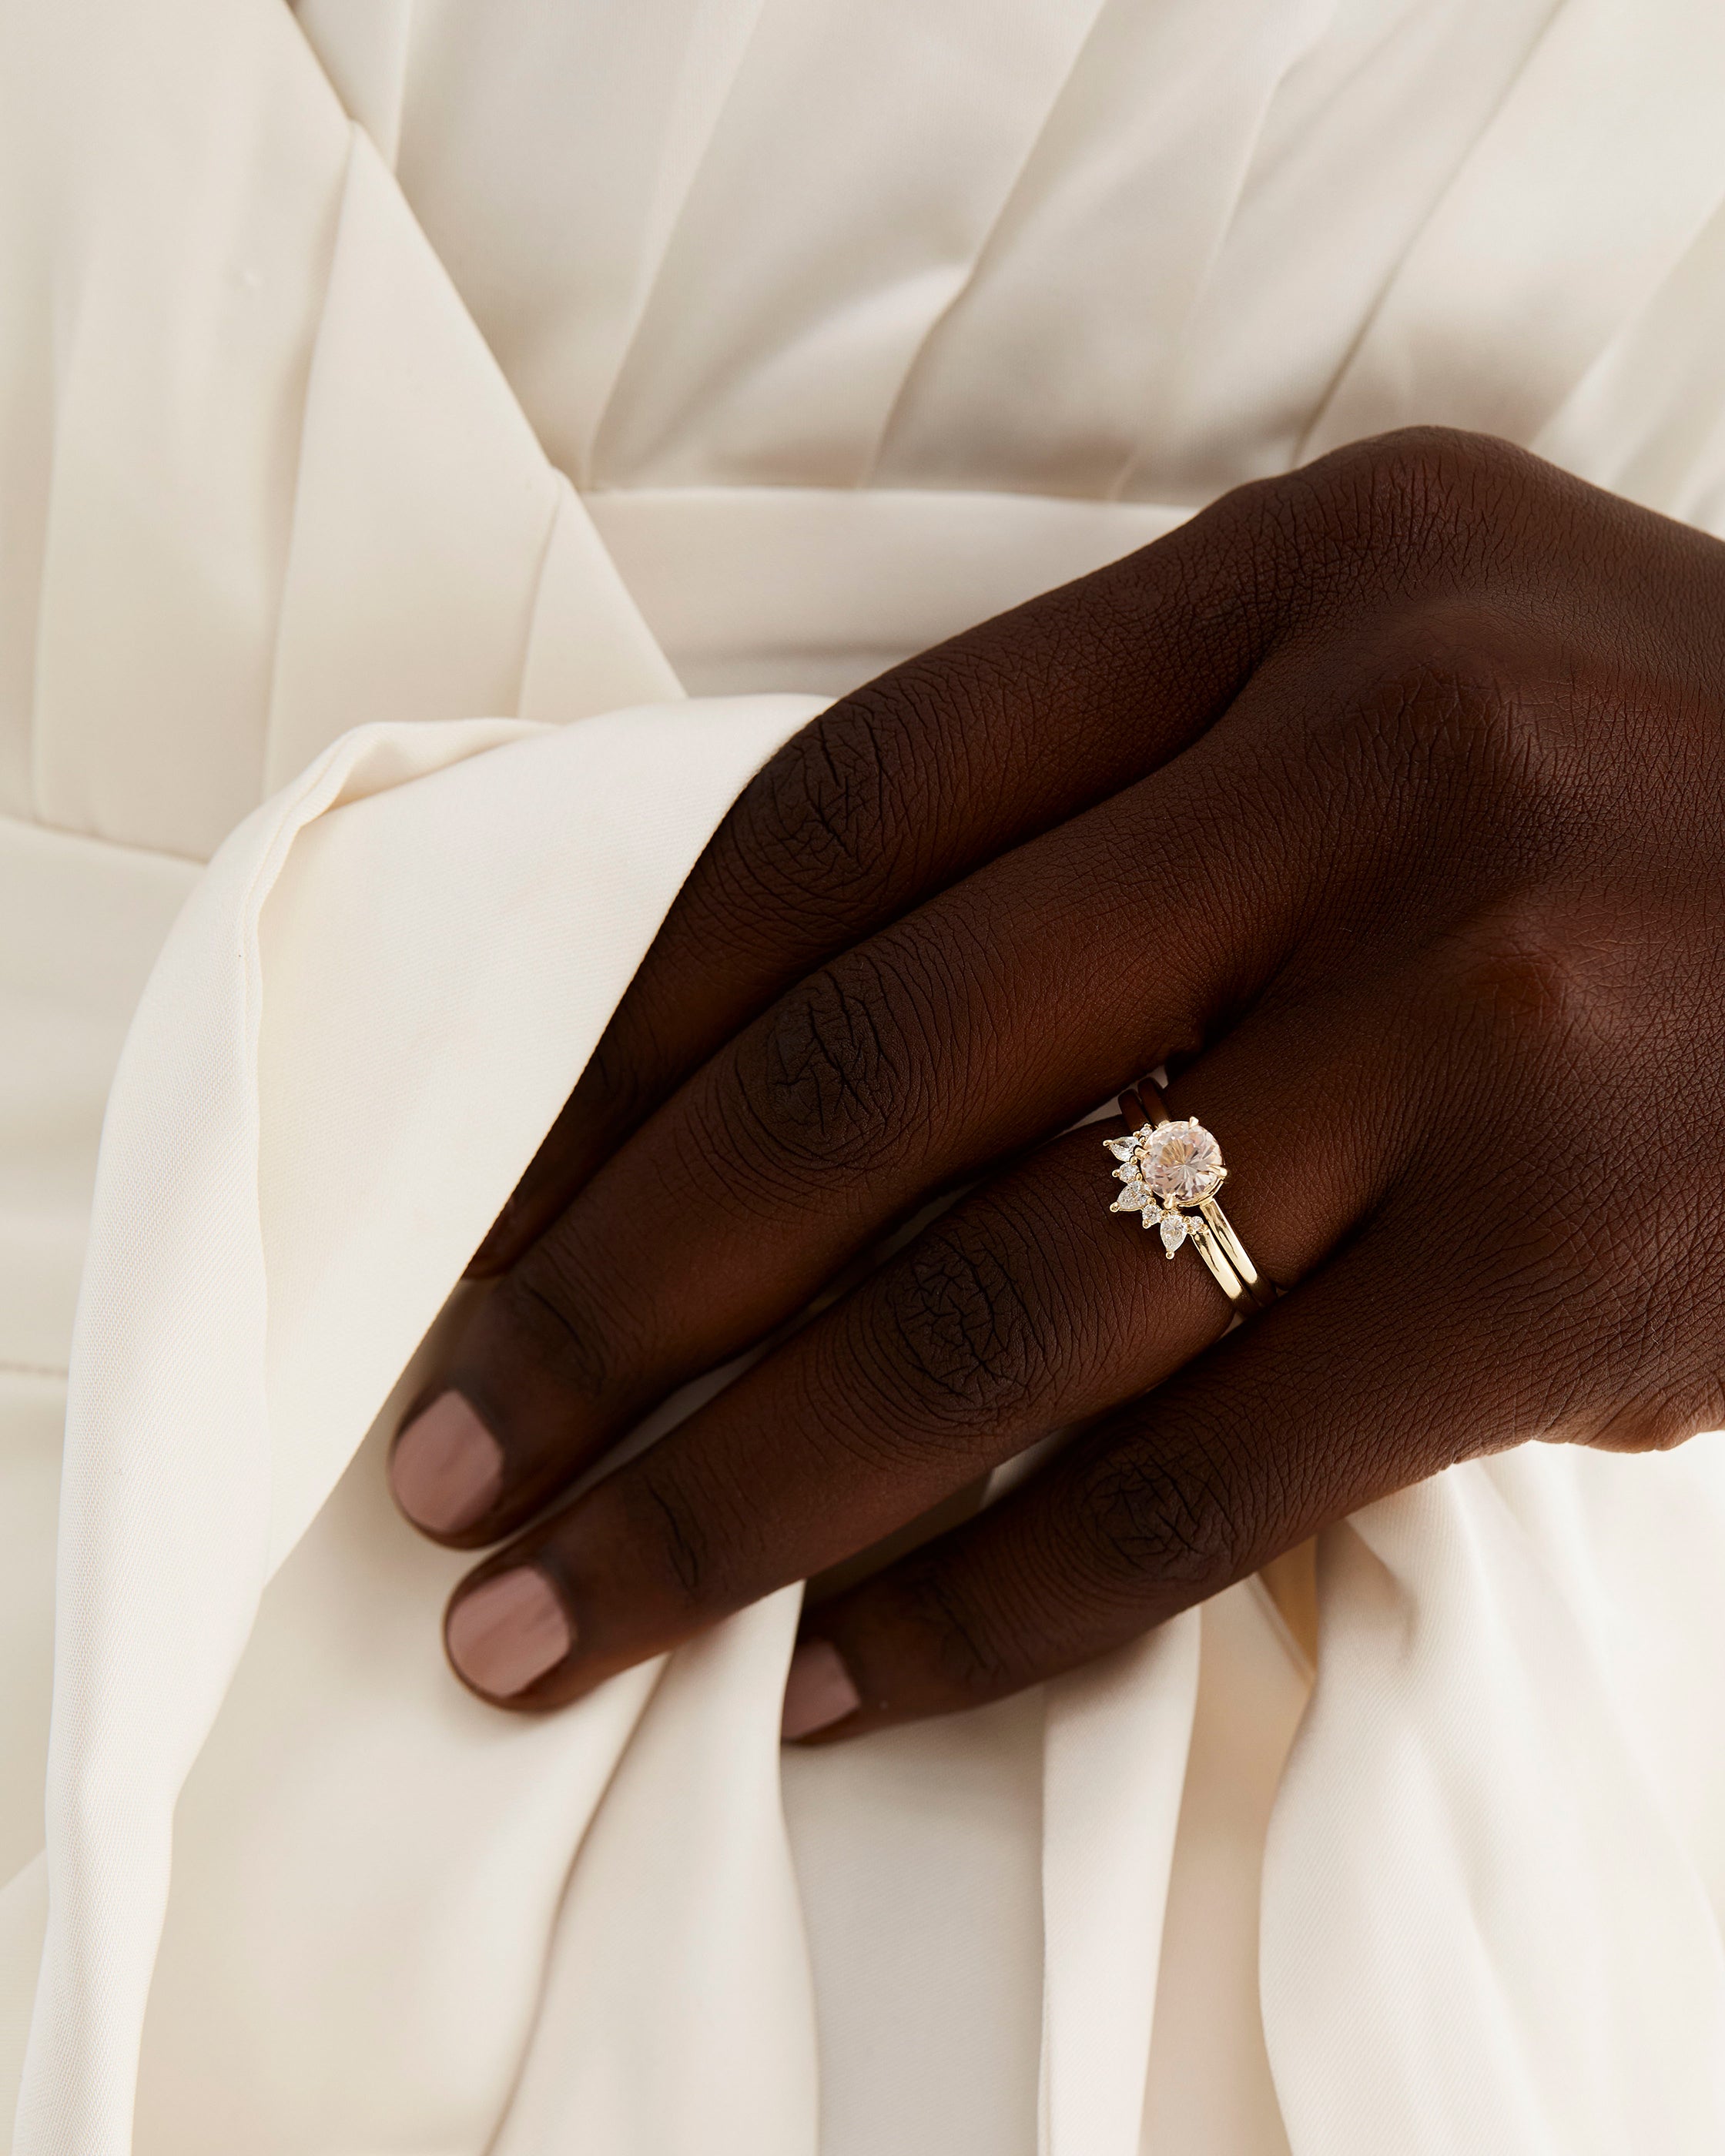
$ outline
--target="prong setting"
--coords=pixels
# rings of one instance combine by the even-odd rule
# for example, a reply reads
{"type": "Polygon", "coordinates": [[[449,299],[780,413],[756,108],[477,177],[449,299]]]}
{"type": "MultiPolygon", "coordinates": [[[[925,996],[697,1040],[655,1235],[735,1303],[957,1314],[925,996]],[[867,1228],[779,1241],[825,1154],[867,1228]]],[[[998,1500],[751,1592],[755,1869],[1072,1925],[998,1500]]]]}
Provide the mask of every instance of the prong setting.
{"type": "Polygon", "coordinates": [[[1238,1313],[1262,1307],[1277,1291],[1255,1267],[1214,1199],[1229,1173],[1217,1140],[1195,1116],[1142,1125],[1127,1136],[1101,1141],[1116,1162],[1111,1175],[1122,1187],[1107,1209],[1117,1214],[1137,1214],[1144,1231],[1157,1228],[1167,1258],[1171,1261],[1185,1242],[1190,1242],[1238,1313]]]}
{"type": "Polygon", "coordinates": [[[1137,1213],[1145,1231],[1156,1228],[1169,1261],[1189,1237],[1203,1248],[1196,1212],[1214,1196],[1228,1173],[1216,1141],[1195,1117],[1156,1125],[1147,1122],[1125,1137],[1102,1141],[1117,1163],[1111,1173],[1124,1186],[1108,1209],[1112,1213],[1137,1213]]]}

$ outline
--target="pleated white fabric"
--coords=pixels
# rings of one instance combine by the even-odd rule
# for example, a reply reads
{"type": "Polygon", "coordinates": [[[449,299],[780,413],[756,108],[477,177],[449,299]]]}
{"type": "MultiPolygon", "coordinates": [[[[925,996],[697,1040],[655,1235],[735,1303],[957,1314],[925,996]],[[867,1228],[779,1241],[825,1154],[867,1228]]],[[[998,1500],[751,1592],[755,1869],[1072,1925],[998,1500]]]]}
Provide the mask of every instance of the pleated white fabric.
{"type": "Polygon", "coordinates": [[[1650,1461],[1544,1450],[1451,1472],[1320,1539],[1315,1664],[1260,1582],[1040,1694],[832,1753],[781,1757],[775,1732],[795,1590],[544,1723],[483,1711],[441,1667],[436,1614],[459,1568],[394,1519],[378,1465],[392,1409],[472,1247],[570,1086],[692,860],[742,783],[826,696],[976,618],[1155,537],[1224,486],[1373,429],[1424,418],[1495,429],[1656,506],[1725,532],[1725,136],[1713,122],[1725,19],[1700,0],[6,0],[0,32],[0,2111],[18,2091],[16,2156],[1234,2156],[1715,2150],[1725,2139],[1725,1453],[1714,1438],[1650,1461]]]}

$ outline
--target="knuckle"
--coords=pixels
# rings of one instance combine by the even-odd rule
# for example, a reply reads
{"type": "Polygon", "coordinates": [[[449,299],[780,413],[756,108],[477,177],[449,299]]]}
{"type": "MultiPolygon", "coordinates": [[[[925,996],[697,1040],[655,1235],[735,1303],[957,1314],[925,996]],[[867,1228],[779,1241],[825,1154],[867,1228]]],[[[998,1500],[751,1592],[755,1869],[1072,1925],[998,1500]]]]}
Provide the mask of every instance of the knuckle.
{"type": "Polygon", "coordinates": [[[1558,889],[1534,887],[1502,898],[1458,932],[1452,947],[1449,987],[1459,996],[1466,1021],[1484,1031],[1512,1067],[1525,1075],[1531,1063],[1551,1070],[1553,1055],[1559,1055],[1570,1081],[1604,1082],[1614,1065],[1627,1053],[1630,1069],[1640,1060],[1635,1049],[1645,1029],[1645,1010],[1633,953],[1599,906],[1558,889]]]}
{"type": "Polygon", "coordinates": [[[732,1591],[737,1538],[718,1495],[703,1486],[675,1451],[660,1448],[650,1450],[617,1481],[624,1502],[624,1537],[634,1564],[644,1571],[653,1599],[679,1623],[732,1607],[738,1599],[732,1591]]]}
{"type": "Polygon", "coordinates": [[[1444,820],[1444,829],[1464,859],[1485,846],[1495,857],[1553,865],[1572,852],[1578,839],[1597,841],[1597,773],[1579,747],[1599,736],[1591,701],[1558,654],[1542,650],[1534,630],[1507,627],[1502,616],[1467,595],[1440,593],[1395,606],[1356,641],[1354,710],[1384,783],[1410,800],[1445,799],[1458,814],[1444,820]]]}
{"type": "Polygon", "coordinates": [[[1075,663],[1063,611],[1046,619],[990,626],[988,634],[963,636],[913,657],[848,695],[793,737],[749,783],[722,829],[732,861],[726,880],[764,898],[775,917],[788,906],[845,925],[889,916],[907,870],[927,872],[932,848],[943,841],[971,857],[955,824],[972,819],[983,747],[992,767],[1015,730],[1029,728],[1036,688],[1053,693],[1075,663]]]}
{"type": "Polygon", "coordinates": [[[880,685],[872,685],[837,704],[793,737],[763,767],[742,793],[726,825],[737,868],[776,909],[788,901],[803,910],[826,906],[849,910],[875,892],[886,872],[880,843],[902,754],[905,716],[899,702],[880,685]]]}
{"type": "Polygon", "coordinates": [[[1725,1420],[1725,1401],[1716,1382],[1709,1393],[1691,1399],[1671,1392],[1656,1391],[1616,1404],[1590,1434],[1590,1442],[1599,1449],[1639,1454],[1674,1450],[1699,1432],[1725,1420]]]}
{"type": "Polygon", "coordinates": [[[999,1621],[992,1622],[967,1594],[952,1568],[936,1556],[911,1559],[901,1566],[893,1587],[897,1629],[907,1630],[920,1645],[918,1656],[960,1699],[978,1706],[1004,1695],[1024,1680],[1021,1656],[1009,1652],[999,1621]]]}
{"type": "Polygon", "coordinates": [[[596,1127],[614,1142],[639,1126],[658,1101],[666,1073],[675,1064],[639,1009],[639,999],[631,996],[614,1015],[588,1060],[553,1135],[578,1119],[582,1127],[596,1127]]]}
{"type": "Polygon", "coordinates": [[[1493,438],[1440,427],[1415,427],[1351,442],[1297,470],[1261,483],[1254,512],[1268,542],[1265,558],[1298,583],[1300,612],[1327,613],[1378,603],[1389,594],[1465,590],[1504,554],[1525,519],[1527,497],[1555,481],[1548,470],[1524,451],[1493,438]]]}
{"type": "Polygon", "coordinates": [[[884,1150],[899,1142],[919,1119],[927,1089],[925,1031],[907,987],[879,957],[859,951],[811,976],[783,999],[762,1024],[751,1070],[740,1074],[741,1101],[757,1141],[749,1153],[831,1170],[877,1167],[884,1150]]]}
{"type": "Polygon", "coordinates": [[[540,1240],[496,1286],[496,1317],[511,1338],[563,1389],[587,1402],[600,1399],[614,1384],[632,1347],[612,1299],[599,1288],[596,1270],[555,1228],[540,1240]]]}
{"type": "Polygon", "coordinates": [[[1702,1429],[1717,1425],[1725,1411],[1725,1391],[1712,1353],[1720,1330],[1717,1233],[1699,1193],[1667,1186],[1661,1203],[1612,1223],[1596,1264],[1584,1342],[1589,1394],[1604,1404],[1590,1433],[1591,1441],[1618,1450],[1670,1450],[1702,1429]]]}
{"type": "Polygon", "coordinates": [[[1361,712],[1377,735],[1399,741],[1407,737],[1473,756],[1519,728],[1529,715],[1516,689],[1516,666],[1510,654],[1501,662],[1494,647],[1500,639],[1488,613],[1463,596],[1427,597],[1395,609],[1377,630],[1358,639],[1359,660],[1366,676],[1361,712]]]}
{"type": "Polygon", "coordinates": [[[1526,453],[1495,438],[1440,427],[1421,425],[1353,441],[1291,472],[1249,483],[1223,497],[1207,513],[1257,567],[1261,608],[1272,619],[1322,617],[1391,593],[1461,588],[1503,542],[1503,532],[1545,468],[1526,453]]]}
{"type": "Polygon", "coordinates": [[[972,1223],[941,1223],[913,1249],[886,1283],[875,1336],[874,1359],[886,1363],[885,1390],[902,1393],[918,1425],[973,1435],[1020,1424],[1050,1389],[1058,1352],[1024,1252],[972,1223]]]}
{"type": "Polygon", "coordinates": [[[1136,1598],[1147,1587],[1167,1585],[1193,1599],[1226,1584],[1245,1570],[1250,1537],[1239,1495],[1243,1482],[1232,1448],[1218,1438],[1190,1441],[1172,1458],[1145,1444],[1119,1448],[1081,1468],[1075,1488],[1075,1511],[1085,1554],[1102,1592],[1136,1598]]]}
{"type": "Polygon", "coordinates": [[[1470,558],[1467,539],[1486,534],[1528,486],[1541,467],[1527,453],[1496,437],[1441,426],[1414,426],[1363,439],[1337,449],[1307,469],[1330,520],[1342,520],[1357,545],[1378,551],[1401,566],[1442,561],[1455,572],[1459,541],[1463,561],[1470,558]]]}

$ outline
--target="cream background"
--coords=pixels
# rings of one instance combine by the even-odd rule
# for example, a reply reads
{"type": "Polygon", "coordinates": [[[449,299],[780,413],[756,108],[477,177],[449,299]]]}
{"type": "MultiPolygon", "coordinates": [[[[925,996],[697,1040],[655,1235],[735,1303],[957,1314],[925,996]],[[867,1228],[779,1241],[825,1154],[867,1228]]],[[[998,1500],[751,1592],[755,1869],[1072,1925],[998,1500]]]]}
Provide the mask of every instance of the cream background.
{"type": "Polygon", "coordinates": [[[441,1669],[434,1620],[456,1568],[392,1517],[368,1428],[577,1071],[706,834],[752,769],[826,696],[953,628],[1142,542],[1234,481],[1412,418],[1490,428],[1707,528],[1725,530],[1718,331],[1725,324],[1725,18],[1679,0],[11,0],[0,13],[0,2089],[20,2088],[17,2156],[414,2156],[1045,2151],[1054,2156],[1715,2149],[1725,2128],[1725,1748],[1718,1732],[1725,1476],[1717,1439],[1646,1462],[1538,1450],[1440,1477],[1322,1538],[1314,1673],[1255,1583],[1093,1671],[968,1721],[782,1760],[774,1733],[793,1593],[542,1726],[486,1714],[441,1669]]]}

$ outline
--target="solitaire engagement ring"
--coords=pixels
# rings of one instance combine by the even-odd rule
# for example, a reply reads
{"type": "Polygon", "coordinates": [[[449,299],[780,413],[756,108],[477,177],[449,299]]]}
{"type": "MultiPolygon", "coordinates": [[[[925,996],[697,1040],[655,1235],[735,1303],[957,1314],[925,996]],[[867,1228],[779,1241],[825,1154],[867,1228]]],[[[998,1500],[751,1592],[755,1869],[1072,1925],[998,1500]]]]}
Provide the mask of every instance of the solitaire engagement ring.
{"type": "Polygon", "coordinates": [[[1276,1296],[1275,1286],[1254,1265],[1214,1196],[1228,1173],[1216,1138],[1195,1119],[1169,1120],[1151,1085],[1121,1096],[1122,1112],[1143,1119],[1127,1137],[1103,1142],[1120,1164],[1113,1173],[1125,1187],[1108,1209],[1114,1213],[1137,1213],[1145,1230],[1158,1227],[1165,1253],[1171,1261],[1183,1243],[1190,1240],[1237,1313],[1243,1316],[1267,1305],[1276,1296]]]}

